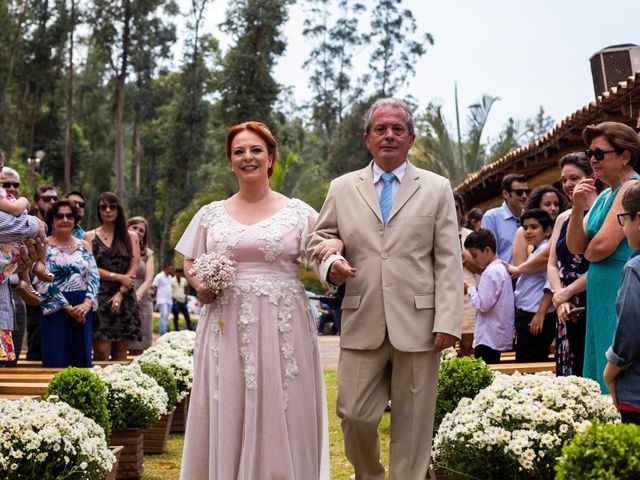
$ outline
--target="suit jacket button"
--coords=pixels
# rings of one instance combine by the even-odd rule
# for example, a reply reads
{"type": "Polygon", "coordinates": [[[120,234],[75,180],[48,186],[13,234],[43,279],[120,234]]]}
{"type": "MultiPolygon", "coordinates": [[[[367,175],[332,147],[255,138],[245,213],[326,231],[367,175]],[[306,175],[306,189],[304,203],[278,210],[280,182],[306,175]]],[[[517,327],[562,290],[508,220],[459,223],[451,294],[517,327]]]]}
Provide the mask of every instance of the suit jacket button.
{"type": "Polygon", "coordinates": [[[388,258],[388,254],[385,252],[384,251],[381,255],[381,256],[383,259],[387,259],[388,258]]]}
{"type": "Polygon", "coordinates": [[[383,224],[379,224],[379,227],[378,228],[380,232],[383,232],[384,230],[384,226],[383,224]]]}

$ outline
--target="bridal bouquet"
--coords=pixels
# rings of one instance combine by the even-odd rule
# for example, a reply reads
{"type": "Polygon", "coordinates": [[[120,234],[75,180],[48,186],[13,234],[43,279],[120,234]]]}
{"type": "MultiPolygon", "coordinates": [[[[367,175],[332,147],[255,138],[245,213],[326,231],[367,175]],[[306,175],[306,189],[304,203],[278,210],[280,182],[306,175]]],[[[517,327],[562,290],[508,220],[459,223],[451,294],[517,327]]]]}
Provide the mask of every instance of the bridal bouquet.
{"type": "Polygon", "coordinates": [[[212,253],[204,254],[194,260],[192,267],[189,271],[189,274],[197,278],[204,288],[217,294],[234,284],[235,279],[235,274],[236,270],[233,262],[228,258],[213,252],[212,253]]]}

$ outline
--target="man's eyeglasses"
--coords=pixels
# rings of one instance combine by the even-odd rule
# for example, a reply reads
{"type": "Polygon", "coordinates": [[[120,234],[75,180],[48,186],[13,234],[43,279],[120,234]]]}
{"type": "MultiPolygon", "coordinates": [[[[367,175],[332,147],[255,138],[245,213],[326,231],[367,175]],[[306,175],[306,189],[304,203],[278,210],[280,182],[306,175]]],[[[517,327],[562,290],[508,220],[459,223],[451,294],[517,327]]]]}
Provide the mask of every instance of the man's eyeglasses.
{"type": "Polygon", "coordinates": [[[608,150],[604,150],[597,148],[595,149],[589,149],[585,151],[585,155],[586,155],[588,159],[595,158],[595,160],[600,161],[604,160],[606,154],[611,153],[617,151],[614,149],[608,150]]]}
{"type": "Polygon", "coordinates": [[[104,211],[111,210],[116,210],[117,208],[117,204],[113,203],[109,203],[111,204],[100,204],[99,206],[100,210],[104,211]]]}
{"type": "Polygon", "coordinates": [[[635,216],[639,213],[637,212],[623,212],[618,214],[617,215],[617,219],[620,226],[624,227],[627,221],[627,217],[631,218],[635,216]]]}
{"type": "Polygon", "coordinates": [[[18,187],[19,189],[20,183],[18,182],[2,182],[2,187],[5,188],[10,188],[12,187],[17,189],[18,187]]]}
{"type": "Polygon", "coordinates": [[[43,201],[47,203],[51,202],[55,202],[58,200],[58,196],[56,195],[45,195],[41,197],[40,197],[43,201]]]}
{"type": "Polygon", "coordinates": [[[73,213],[56,213],[54,216],[55,219],[60,220],[66,219],[71,220],[75,219],[73,213]]]}
{"type": "Polygon", "coordinates": [[[85,202],[83,201],[73,201],[74,204],[79,208],[85,208],[85,202]]]}
{"type": "Polygon", "coordinates": [[[509,190],[510,193],[514,193],[519,197],[525,195],[529,195],[531,191],[531,189],[527,189],[529,188],[525,189],[515,189],[509,190]]]}

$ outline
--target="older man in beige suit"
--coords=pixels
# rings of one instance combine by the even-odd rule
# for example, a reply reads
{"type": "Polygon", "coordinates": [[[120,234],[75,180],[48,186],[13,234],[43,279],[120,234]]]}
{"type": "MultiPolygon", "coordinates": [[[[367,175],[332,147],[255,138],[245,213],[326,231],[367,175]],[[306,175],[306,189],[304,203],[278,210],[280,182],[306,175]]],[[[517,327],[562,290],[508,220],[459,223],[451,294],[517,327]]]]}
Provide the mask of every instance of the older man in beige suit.
{"type": "Polygon", "coordinates": [[[332,181],[307,252],[310,259],[314,250],[325,258],[314,266],[321,278],[334,285],[346,284],[342,315],[341,350],[338,370],[339,386],[337,413],[342,420],[346,455],[354,467],[356,480],[384,480],[386,471],[380,460],[378,426],[388,401],[392,401],[390,478],[397,480],[422,480],[426,477],[430,456],[440,350],[454,344],[460,335],[463,312],[463,283],[460,244],[454,203],[450,184],[447,179],[416,167],[406,159],[415,139],[413,115],[407,105],[400,100],[388,98],[376,101],[366,114],[364,140],[374,160],[364,169],[346,174],[332,181]],[[344,253],[336,252],[339,242],[321,242],[327,239],[340,239],[344,244],[344,253]]]}

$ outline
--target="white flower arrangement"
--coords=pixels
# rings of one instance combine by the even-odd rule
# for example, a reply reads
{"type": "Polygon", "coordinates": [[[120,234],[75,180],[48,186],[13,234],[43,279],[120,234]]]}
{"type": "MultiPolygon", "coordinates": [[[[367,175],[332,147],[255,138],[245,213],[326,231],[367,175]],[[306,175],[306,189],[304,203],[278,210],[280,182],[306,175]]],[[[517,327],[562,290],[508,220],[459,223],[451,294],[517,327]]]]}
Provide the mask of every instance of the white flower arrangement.
{"type": "Polygon", "coordinates": [[[165,343],[160,343],[149,349],[144,352],[133,361],[133,364],[148,363],[153,363],[158,364],[169,369],[173,372],[176,379],[178,394],[178,401],[182,400],[190,393],[193,380],[193,358],[182,351],[174,348],[169,342],[165,343]]]}
{"type": "Polygon", "coordinates": [[[440,357],[441,362],[449,361],[450,360],[456,358],[458,358],[458,355],[454,347],[449,347],[447,348],[442,350],[441,353],[441,359],[440,357]]]}
{"type": "Polygon", "coordinates": [[[444,417],[433,444],[433,458],[436,465],[465,478],[553,479],[553,466],[560,455],[562,445],[578,432],[582,432],[595,420],[605,423],[619,423],[619,416],[610,399],[603,397],[598,384],[591,380],[578,377],[555,377],[548,372],[531,375],[509,375],[497,374],[492,384],[483,390],[473,399],[463,398],[455,410],[444,417]]]}
{"type": "Polygon", "coordinates": [[[171,348],[179,350],[192,357],[194,351],[196,338],[196,334],[194,331],[182,330],[178,331],[169,332],[159,337],[156,345],[163,345],[168,344],[171,348]]]}
{"type": "Polygon", "coordinates": [[[158,420],[161,415],[167,413],[168,398],[164,389],[152,378],[144,374],[136,363],[127,365],[110,365],[105,368],[94,367],[93,371],[103,380],[108,389],[108,407],[113,429],[121,429],[137,427],[145,428],[158,420]]]}
{"type": "Polygon", "coordinates": [[[42,402],[25,398],[20,400],[10,400],[0,399],[0,478],[52,480],[66,478],[95,480],[102,479],[112,467],[115,458],[107,446],[104,430],[92,420],[63,402],[42,402]]]}
{"type": "Polygon", "coordinates": [[[223,290],[233,285],[236,271],[233,261],[226,257],[213,252],[204,254],[195,259],[188,274],[196,277],[204,288],[218,295],[223,290]]]}

